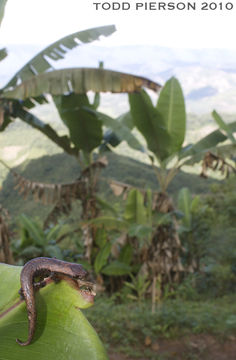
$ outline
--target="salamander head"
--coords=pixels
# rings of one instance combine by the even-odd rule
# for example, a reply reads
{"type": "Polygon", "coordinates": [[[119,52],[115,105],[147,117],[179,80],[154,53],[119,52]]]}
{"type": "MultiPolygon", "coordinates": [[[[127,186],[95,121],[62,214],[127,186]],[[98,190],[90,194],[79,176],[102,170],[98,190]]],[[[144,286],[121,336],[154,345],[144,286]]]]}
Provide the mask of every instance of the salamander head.
{"type": "Polygon", "coordinates": [[[76,279],[81,279],[81,280],[85,279],[86,275],[88,274],[86,270],[85,270],[81,264],[71,264],[71,268],[73,276],[72,277],[76,279]]]}

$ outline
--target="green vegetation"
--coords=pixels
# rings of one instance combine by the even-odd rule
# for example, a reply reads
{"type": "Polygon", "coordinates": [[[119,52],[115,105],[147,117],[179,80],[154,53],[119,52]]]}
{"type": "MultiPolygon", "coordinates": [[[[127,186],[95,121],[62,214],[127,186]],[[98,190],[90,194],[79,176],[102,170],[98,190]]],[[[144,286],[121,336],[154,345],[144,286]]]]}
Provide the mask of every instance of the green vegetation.
{"type": "MultiPolygon", "coordinates": [[[[189,301],[180,299],[170,300],[166,300],[161,306],[157,308],[155,314],[150,313],[151,303],[146,301],[140,304],[132,302],[121,304],[117,304],[114,297],[110,299],[98,298],[96,302],[96,306],[84,311],[89,320],[95,327],[104,342],[112,349],[113,345],[118,350],[126,352],[128,348],[131,356],[132,349],[140,358],[145,347],[145,338],[148,337],[154,342],[164,338],[169,339],[180,338],[191,333],[196,334],[207,333],[219,336],[222,340],[228,336],[236,334],[236,320],[235,313],[236,309],[235,300],[235,295],[230,295],[220,299],[204,301],[189,301]]],[[[146,358],[152,358],[150,355],[146,358]]]]}

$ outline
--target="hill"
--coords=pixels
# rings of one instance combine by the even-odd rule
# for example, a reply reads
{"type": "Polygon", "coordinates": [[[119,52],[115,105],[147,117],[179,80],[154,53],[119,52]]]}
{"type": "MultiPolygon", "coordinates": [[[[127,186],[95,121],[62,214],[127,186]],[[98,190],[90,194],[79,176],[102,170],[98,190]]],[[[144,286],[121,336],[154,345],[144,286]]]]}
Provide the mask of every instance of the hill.
{"type": "MultiPolygon", "coordinates": [[[[106,179],[114,179],[142,189],[146,188],[150,188],[156,191],[158,187],[152,168],[148,165],[127,157],[112,153],[107,153],[108,164],[102,173],[103,180],[100,183],[99,195],[103,197],[113,204],[118,200],[113,195],[107,183],[106,179]]],[[[79,167],[75,158],[62,153],[26,161],[14,169],[21,175],[33,181],[41,181],[47,183],[63,183],[72,181],[79,177],[79,167]]],[[[9,210],[14,222],[19,214],[24,213],[31,216],[38,216],[45,219],[51,207],[36,203],[30,197],[25,199],[14,189],[15,183],[12,175],[8,174],[2,185],[2,189],[0,192],[0,203],[9,210]]],[[[185,173],[181,171],[170,186],[170,193],[174,196],[183,187],[187,186],[193,194],[206,193],[209,189],[209,185],[214,181],[209,179],[207,180],[201,178],[197,175],[185,173]]],[[[77,206],[74,211],[78,211],[77,206]]]]}

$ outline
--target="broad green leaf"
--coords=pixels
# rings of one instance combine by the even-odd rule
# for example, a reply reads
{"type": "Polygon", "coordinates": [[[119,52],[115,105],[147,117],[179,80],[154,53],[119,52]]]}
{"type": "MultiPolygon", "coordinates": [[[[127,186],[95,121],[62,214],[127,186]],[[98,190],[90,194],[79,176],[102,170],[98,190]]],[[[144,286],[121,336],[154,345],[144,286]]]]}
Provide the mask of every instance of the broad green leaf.
{"type": "Polygon", "coordinates": [[[89,107],[90,105],[88,98],[86,94],[80,94],[70,93],[69,95],[57,96],[54,97],[54,101],[61,118],[68,128],[70,133],[70,137],[73,143],[78,150],[82,150],[89,153],[94,149],[99,146],[102,140],[102,123],[98,120],[96,115],[92,112],[89,112],[83,109],[83,105],[89,107]]]}
{"type": "MultiPolygon", "coordinates": [[[[118,146],[124,139],[124,137],[122,133],[120,133],[121,139],[116,132],[111,130],[112,129],[107,129],[103,137],[103,142],[100,147],[99,150],[100,152],[109,151],[110,149],[108,145],[110,145],[114,147],[118,146]]],[[[134,128],[133,120],[130,111],[119,116],[115,121],[119,121],[124,128],[127,127],[131,130],[134,128]]],[[[135,142],[133,146],[133,140],[130,141],[129,139],[125,140],[128,142],[129,146],[141,151],[145,151],[144,150],[141,144],[137,144],[137,140],[135,137],[135,142]]],[[[132,135],[131,131],[130,134],[132,135]]]]}
{"type": "Polygon", "coordinates": [[[96,257],[94,265],[94,269],[96,273],[99,273],[106,263],[111,251],[111,246],[113,246],[109,243],[106,243],[104,247],[99,251],[96,257]]]}
{"type": "Polygon", "coordinates": [[[212,113],[212,115],[214,119],[220,128],[220,129],[224,130],[227,134],[229,138],[233,144],[236,144],[236,139],[234,137],[233,132],[230,128],[223,120],[221,116],[214,110],[212,113]]]}
{"type": "Polygon", "coordinates": [[[143,90],[139,93],[130,94],[129,98],[131,113],[133,120],[134,124],[144,137],[147,143],[148,149],[153,152],[160,161],[162,161],[171,155],[171,138],[167,131],[164,120],[161,115],[158,111],[153,105],[147,93],[143,90]]]}
{"type": "Polygon", "coordinates": [[[103,228],[97,228],[96,230],[95,241],[96,245],[101,249],[104,247],[107,242],[107,233],[105,229],[103,228]]]}
{"type": "Polygon", "coordinates": [[[183,224],[186,228],[190,229],[191,227],[191,203],[192,201],[190,192],[188,188],[183,188],[179,191],[178,198],[178,209],[181,210],[184,215],[184,216],[182,219],[183,224]]]}
{"type": "Polygon", "coordinates": [[[115,276],[119,276],[126,275],[130,273],[132,269],[131,266],[128,265],[124,263],[122,263],[118,261],[114,261],[102,269],[102,273],[106,275],[115,276]]]}
{"type": "Polygon", "coordinates": [[[109,203],[97,195],[96,194],[96,199],[98,204],[102,209],[110,211],[115,216],[117,216],[117,212],[115,208],[109,203]]]}
{"type": "Polygon", "coordinates": [[[186,118],[185,105],[183,93],[179,81],[173,77],[166,82],[160,93],[157,105],[157,109],[161,116],[164,121],[165,127],[171,139],[171,143],[172,153],[179,151],[184,141],[186,128],[186,118]]]}
{"type": "Polygon", "coordinates": [[[44,49],[34,57],[16,73],[12,79],[8,83],[5,87],[5,89],[16,85],[19,78],[22,82],[27,80],[36,74],[37,74],[54,69],[50,63],[47,59],[47,57],[55,61],[59,60],[64,58],[66,53],[72,49],[84,43],[89,43],[95,40],[97,40],[102,36],[108,36],[117,30],[114,25],[109,25],[107,26],[98,27],[77,32],[74,33],[62,38],[59,40],[53,43],[44,49]]]}
{"type": "Polygon", "coordinates": [[[146,237],[150,236],[152,232],[152,227],[150,225],[140,224],[131,224],[130,228],[129,226],[128,235],[130,236],[134,236],[139,238],[140,239],[144,239],[146,237]]]}
{"type": "Polygon", "coordinates": [[[142,87],[146,87],[156,91],[160,88],[160,85],[145,78],[144,78],[130,74],[96,68],[70,68],[66,69],[52,71],[34,76],[17,86],[12,91],[6,91],[2,94],[2,98],[6,98],[24,100],[30,98],[36,98],[42,94],[61,95],[71,92],[78,94],[84,94],[89,91],[100,92],[129,93],[141,90],[142,87]]]}
{"type": "Polygon", "coordinates": [[[63,280],[58,284],[51,284],[42,289],[36,295],[37,321],[36,333],[32,343],[29,346],[21,347],[16,343],[16,338],[23,340],[27,339],[28,325],[26,307],[24,302],[20,301],[18,291],[20,287],[20,283],[19,279],[20,275],[21,267],[17,267],[1,264],[0,266],[0,358],[6,360],[25,360],[29,359],[39,360],[50,359],[67,360],[72,359],[85,360],[89,359],[94,360],[108,360],[107,355],[96,333],[79,309],[91,306],[91,303],[82,296],[80,292],[73,288],[63,280]]]}
{"type": "Polygon", "coordinates": [[[200,197],[198,194],[196,197],[195,195],[191,203],[191,213],[193,213],[197,211],[199,209],[200,197]]]}
{"type": "Polygon", "coordinates": [[[131,245],[130,244],[126,244],[121,250],[118,260],[120,263],[124,263],[128,265],[130,265],[131,262],[133,257],[133,249],[131,245]]]}
{"type": "MultiPolygon", "coordinates": [[[[120,121],[120,117],[116,119],[114,119],[107,115],[99,112],[95,112],[99,120],[107,127],[113,130],[113,131],[118,138],[115,138],[115,143],[111,143],[111,140],[110,142],[112,146],[116,146],[122,141],[126,141],[129,145],[131,147],[136,150],[142,151],[143,153],[144,149],[141,144],[138,140],[132,133],[129,127],[125,125],[125,121],[120,121]]],[[[129,117],[125,118],[126,119],[129,117]]]]}
{"type": "Polygon", "coordinates": [[[4,15],[5,8],[7,1],[8,0],[0,0],[0,25],[1,25],[4,15]]]}
{"type": "Polygon", "coordinates": [[[144,200],[143,196],[140,191],[136,190],[137,189],[132,189],[129,193],[127,199],[124,215],[124,219],[130,223],[141,224],[145,224],[147,220],[146,208],[145,208],[144,204],[144,200]]]}

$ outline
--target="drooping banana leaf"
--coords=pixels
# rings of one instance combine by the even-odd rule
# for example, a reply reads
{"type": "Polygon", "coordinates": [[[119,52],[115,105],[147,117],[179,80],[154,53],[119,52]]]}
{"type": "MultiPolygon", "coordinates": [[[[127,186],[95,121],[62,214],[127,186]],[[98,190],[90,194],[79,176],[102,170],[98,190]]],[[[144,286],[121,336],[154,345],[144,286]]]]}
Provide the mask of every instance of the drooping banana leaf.
{"type": "MultiPolygon", "coordinates": [[[[236,161],[236,145],[234,144],[230,144],[226,145],[223,145],[215,147],[209,148],[206,150],[217,156],[219,156],[223,158],[228,158],[233,160],[236,161]]],[[[206,152],[207,151],[203,151],[193,155],[187,160],[182,164],[191,166],[199,162],[203,159],[206,152]]]]}
{"type": "Polygon", "coordinates": [[[37,360],[51,359],[66,360],[72,359],[75,360],[108,360],[106,352],[98,336],[94,330],[80,310],[80,308],[85,308],[91,306],[91,299],[85,297],[77,290],[73,288],[63,280],[58,284],[50,284],[36,293],[37,320],[36,331],[33,341],[30,345],[22,347],[16,343],[16,338],[23,340],[27,339],[28,325],[26,307],[24,301],[20,301],[18,291],[20,287],[20,283],[19,279],[21,267],[11,266],[4,264],[0,264],[0,359],[9,360],[28,360],[32,359],[37,360]]]}
{"type": "MultiPolygon", "coordinates": [[[[182,159],[189,157],[196,159],[195,163],[196,162],[201,160],[197,160],[198,158],[201,159],[203,154],[207,151],[211,151],[217,147],[217,145],[227,140],[228,138],[227,136],[222,133],[220,129],[217,129],[204,137],[194,144],[191,144],[186,147],[182,149],[179,155],[179,158],[182,159]]],[[[230,130],[230,131],[235,132],[236,130],[236,122],[231,122],[233,123],[227,124],[227,125],[230,130]]]]}
{"type": "Polygon", "coordinates": [[[236,144],[236,140],[233,134],[233,132],[230,128],[224,121],[220,115],[214,110],[212,113],[212,115],[217,124],[218,124],[219,128],[223,130],[227,134],[229,139],[230,139],[233,144],[236,144]]]}
{"type": "Polygon", "coordinates": [[[89,91],[100,92],[125,93],[131,93],[136,91],[140,91],[142,87],[146,87],[154,91],[158,91],[160,85],[148,79],[130,74],[97,68],[68,68],[70,69],[55,70],[32,77],[10,91],[7,91],[2,94],[2,98],[7,98],[23,100],[30,98],[34,98],[34,99],[43,94],[60,95],[72,92],[79,94],[83,94],[89,91]]]}
{"type": "Polygon", "coordinates": [[[18,80],[22,82],[28,79],[37,74],[53,69],[50,63],[47,58],[54,60],[58,60],[63,59],[67,52],[83,43],[88,43],[97,40],[102,36],[108,36],[117,30],[114,25],[109,25],[107,26],[98,27],[77,32],[74,33],[62,38],[59,40],[53,43],[44,49],[34,57],[15,74],[5,87],[5,89],[16,86],[18,80]]]}

